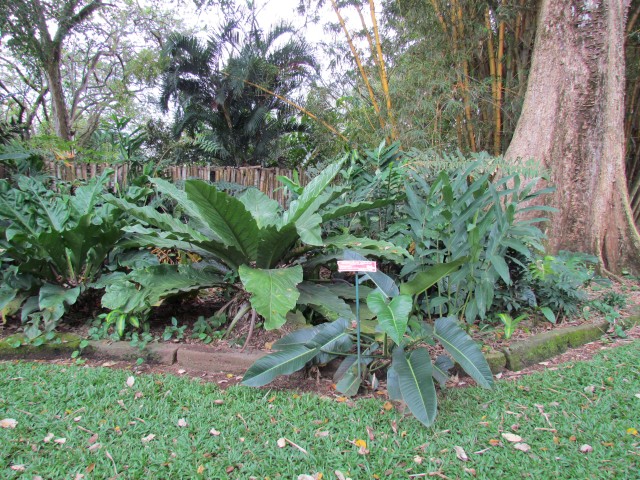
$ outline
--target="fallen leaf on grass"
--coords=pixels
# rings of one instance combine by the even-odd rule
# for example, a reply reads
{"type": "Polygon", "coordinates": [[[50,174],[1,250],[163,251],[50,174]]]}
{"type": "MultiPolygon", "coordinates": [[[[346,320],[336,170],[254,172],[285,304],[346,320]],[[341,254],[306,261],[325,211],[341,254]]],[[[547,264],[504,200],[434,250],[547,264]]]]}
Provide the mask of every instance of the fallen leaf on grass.
{"type": "Polygon", "coordinates": [[[575,442],[577,439],[578,438],[574,435],[571,435],[569,438],[569,439],[571,442],[575,442]]]}
{"type": "Polygon", "coordinates": [[[87,448],[91,452],[93,452],[101,448],[101,444],[99,443],[95,443],[87,448]]]}
{"type": "Polygon", "coordinates": [[[186,427],[188,425],[187,422],[184,418],[178,419],[177,426],[183,428],[181,427],[186,427]]]}
{"type": "Polygon", "coordinates": [[[456,453],[457,458],[460,460],[465,462],[469,460],[469,458],[463,448],[459,446],[455,446],[453,447],[456,453]]]}
{"type": "Polygon", "coordinates": [[[413,459],[414,462],[419,465],[423,463],[424,458],[418,455],[415,455],[413,459]]]}
{"type": "Polygon", "coordinates": [[[197,474],[199,474],[199,475],[203,474],[205,469],[204,465],[199,465],[197,469],[197,474]]]}
{"type": "Polygon", "coordinates": [[[503,433],[502,436],[505,439],[510,442],[521,442],[523,438],[518,435],[509,433],[503,433]]]}
{"type": "Polygon", "coordinates": [[[528,444],[524,443],[515,443],[514,446],[515,449],[525,452],[529,452],[531,449],[531,448],[528,444]]]}
{"type": "Polygon", "coordinates": [[[54,435],[53,433],[48,433],[43,440],[46,443],[48,443],[53,439],[54,435]]]}
{"type": "Polygon", "coordinates": [[[135,379],[133,376],[129,376],[126,381],[126,385],[130,388],[135,384],[135,379]]]}
{"type": "Polygon", "coordinates": [[[10,468],[15,471],[22,472],[24,472],[26,469],[25,465],[21,464],[16,464],[18,465],[12,465],[10,468]]]}
{"type": "Polygon", "coordinates": [[[125,405],[123,400],[119,399],[120,400],[117,400],[118,405],[125,410],[127,410],[126,406],[125,405]]]}
{"type": "Polygon", "coordinates": [[[476,470],[472,468],[466,468],[465,466],[464,471],[472,476],[476,477],[476,470]]]}
{"type": "Polygon", "coordinates": [[[320,431],[315,433],[315,437],[322,438],[329,436],[330,432],[328,431],[320,431]]]}
{"type": "Polygon", "coordinates": [[[54,440],[54,443],[59,444],[61,445],[66,443],[66,438],[58,438],[54,440]]]}
{"type": "Polygon", "coordinates": [[[488,443],[493,446],[496,446],[500,444],[500,441],[497,439],[490,439],[488,443]]]}
{"type": "Polygon", "coordinates": [[[216,405],[220,405],[224,404],[224,400],[220,399],[216,399],[215,401],[214,399],[214,404],[216,405]]]}
{"type": "Polygon", "coordinates": [[[638,430],[635,428],[628,428],[626,431],[627,434],[635,436],[638,436],[638,430]]]}
{"type": "Polygon", "coordinates": [[[92,473],[92,472],[95,468],[96,464],[94,463],[90,463],[86,468],[86,472],[88,473],[92,473]]]}
{"type": "Polygon", "coordinates": [[[141,440],[143,443],[147,443],[151,441],[155,438],[155,434],[149,434],[141,439],[141,440]]]}
{"type": "Polygon", "coordinates": [[[286,445],[286,440],[283,438],[279,438],[276,443],[279,448],[284,448],[286,445]]]}
{"type": "Polygon", "coordinates": [[[366,426],[366,430],[370,441],[374,441],[375,437],[374,432],[372,428],[368,426],[366,426]]]}
{"type": "Polygon", "coordinates": [[[98,434],[93,434],[88,440],[88,444],[91,445],[95,443],[98,439],[99,438],[98,434]]]}
{"type": "Polygon", "coordinates": [[[585,444],[580,447],[580,452],[583,453],[588,453],[593,451],[593,449],[590,445],[586,444],[585,444]]]}
{"type": "Polygon", "coordinates": [[[177,373],[181,375],[187,372],[186,371],[185,369],[184,369],[179,369],[177,373]]]}
{"type": "Polygon", "coordinates": [[[218,431],[214,428],[213,428],[208,432],[213,436],[218,436],[222,433],[218,431]]]}
{"type": "Polygon", "coordinates": [[[17,424],[18,424],[17,420],[10,418],[6,418],[1,420],[0,421],[0,427],[3,428],[9,428],[11,429],[16,428],[17,424]]]}
{"type": "Polygon", "coordinates": [[[360,448],[366,448],[367,446],[366,440],[358,439],[354,441],[355,446],[359,447],[360,448]]]}
{"type": "Polygon", "coordinates": [[[390,402],[388,401],[383,404],[383,408],[385,411],[389,411],[393,409],[393,404],[390,402]]]}

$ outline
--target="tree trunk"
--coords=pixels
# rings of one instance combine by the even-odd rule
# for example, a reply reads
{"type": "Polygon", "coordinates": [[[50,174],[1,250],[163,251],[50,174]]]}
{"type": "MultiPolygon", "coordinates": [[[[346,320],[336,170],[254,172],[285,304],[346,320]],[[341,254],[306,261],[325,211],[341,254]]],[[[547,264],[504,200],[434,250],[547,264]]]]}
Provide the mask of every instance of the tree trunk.
{"type": "Polygon", "coordinates": [[[54,130],[57,136],[62,139],[67,141],[72,140],[73,135],[71,130],[69,114],[65,99],[60,70],[60,62],[52,61],[45,64],[45,69],[48,86],[51,97],[52,117],[54,130]]]}
{"type": "Polygon", "coordinates": [[[554,253],[560,250],[578,251],[593,254],[598,257],[605,272],[619,273],[625,268],[640,274],[640,236],[633,222],[626,185],[624,162],[624,50],[623,45],[624,27],[629,0],[543,0],[541,8],[525,102],[511,143],[505,155],[509,162],[534,158],[550,175],[550,182],[558,190],[545,201],[557,209],[546,226],[549,252],[554,253]]]}

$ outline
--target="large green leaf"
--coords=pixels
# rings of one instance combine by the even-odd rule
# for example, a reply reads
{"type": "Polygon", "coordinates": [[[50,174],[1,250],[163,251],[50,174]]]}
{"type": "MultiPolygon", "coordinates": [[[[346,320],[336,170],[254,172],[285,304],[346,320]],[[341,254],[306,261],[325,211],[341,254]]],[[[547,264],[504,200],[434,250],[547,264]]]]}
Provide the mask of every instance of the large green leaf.
{"type": "MultiPolygon", "coordinates": [[[[388,298],[392,298],[400,294],[398,287],[392,278],[380,271],[375,272],[370,272],[365,275],[374,282],[380,291],[388,298]]],[[[356,252],[351,250],[344,250],[344,260],[356,260],[365,261],[369,259],[356,252]]]]}
{"type": "Polygon", "coordinates": [[[489,366],[478,346],[468,334],[459,326],[455,317],[444,317],[436,320],[434,331],[434,336],[444,347],[447,351],[478,384],[486,388],[491,388],[493,385],[493,376],[489,366]]]}
{"type": "Polygon", "coordinates": [[[387,390],[390,400],[395,401],[399,401],[403,400],[401,391],[400,390],[399,378],[397,373],[392,364],[387,370],[387,390]]]}
{"type": "Polygon", "coordinates": [[[383,207],[396,202],[395,197],[390,199],[381,199],[373,201],[365,201],[339,206],[329,211],[322,213],[322,218],[323,222],[338,218],[355,213],[383,207]]]}
{"type": "Polygon", "coordinates": [[[293,346],[305,345],[310,342],[317,333],[319,327],[312,327],[308,328],[303,328],[296,330],[275,342],[272,346],[272,350],[281,350],[293,346]]]}
{"type": "Polygon", "coordinates": [[[87,184],[76,188],[73,196],[70,200],[73,207],[76,211],[77,216],[83,216],[92,213],[96,204],[101,201],[104,189],[104,185],[109,177],[114,171],[109,169],[103,172],[100,176],[87,184]]]}
{"type": "Polygon", "coordinates": [[[323,309],[333,312],[332,319],[336,319],[342,317],[349,319],[354,319],[355,317],[349,305],[343,300],[331,291],[329,287],[324,285],[310,282],[304,282],[297,286],[300,293],[297,303],[303,305],[310,305],[323,307],[323,309]]]}
{"type": "Polygon", "coordinates": [[[301,369],[318,353],[318,349],[310,349],[304,346],[298,345],[294,345],[282,349],[259,359],[248,369],[243,378],[242,384],[247,386],[260,387],[269,383],[278,376],[290,374],[301,369]]]}
{"type": "Polygon", "coordinates": [[[344,318],[341,318],[333,322],[323,324],[317,327],[317,333],[306,346],[310,348],[316,348],[321,352],[317,358],[317,362],[323,364],[327,363],[336,356],[330,352],[337,352],[344,353],[349,351],[353,345],[348,329],[350,325],[350,321],[344,318]]]}
{"type": "Polygon", "coordinates": [[[74,305],[81,292],[80,287],[77,287],[69,289],[58,285],[48,284],[44,284],[40,289],[38,300],[39,309],[49,312],[51,320],[56,320],[62,317],[66,309],[65,305],[74,305]]]}
{"type": "Polygon", "coordinates": [[[469,260],[468,257],[462,257],[451,262],[439,264],[428,267],[428,270],[423,272],[419,272],[411,281],[401,284],[400,291],[402,294],[415,295],[422,293],[435,284],[441,279],[453,272],[469,260]]]}
{"type": "Polygon", "coordinates": [[[106,284],[106,290],[102,300],[102,306],[111,310],[120,310],[127,313],[147,309],[169,296],[181,292],[187,292],[217,285],[224,283],[223,277],[214,268],[198,268],[194,265],[182,265],[178,266],[163,264],[132,271],[126,276],[113,276],[114,280],[106,284]]]}
{"type": "Polygon", "coordinates": [[[280,269],[254,269],[242,264],[239,269],[240,278],[246,290],[252,294],[250,301],[252,306],[265,320],[264,328],[268,330],[278,328],[286,322],[286,313],[295,307],[299,292],[296,287],[303,279],[302,266],[297,266],[280,269]]]}
{"type": "Polygon", "coordinates": [[[250,188],[237,198],[244,204],[246,209],[252,216],[255,220],[259,228],[277,224],[279,218],[280,206],[278,202],[268,197],[266,194],[255,188],[250,188]]]}
{"type": "Polygon", "coordinates": [[[424,348],[415,349],[409,356],[398,346],[393,353],[393,368],[397,374],[401,394],[403,399],[414,416],[426,426],[430,426],[435,420],[437,413],[437,398],[432,375],[432,365],[428,351],[424,348]]]}
{"type": "MultiPolygon", "coordinates": [[[[347,157],[344,158],[328,166],[318,175],[306,185],[303,192],[296,200],[292,201],[288,209],[283,215],[280,226],[283,227],[287,225],[293,224],[304,214],[305,214],[316,201],[319,196],[323,194],[328,187],[339,172],[347,157]]],[[[321,205],[315,204],[319,207],[321,205]]]]}
{"type": "Polygon", "coordinates": [[[335,389],[339,392],[348,397],[351,397],[357,394],[362,381],[361,375],[359,375],[357,362],[355,362],[343,375],[341,379],[337,383],[335,389]]]}
{"type": "Polygon", "coordinates": [[[259,231],[259,240],[256,264],[257,268],[275,268],[287,253],[288,254],[298,239],[299,235],[294,224],[290,224],[280,229],[274,226],[265,227],[259,231]]]}
{"type": "Polygon", "coordinates": [[[234,247],[241,251],[249,261],[255,261],[257,252],[259,231],[256,221],[246,209],[243,203],[237,199],[200,180],[190,180],[185,183],[185,191],[188,197],[193,203],[200,214],[199,218],[217,235],[225,245],[234,247]]]}
{"type": "Polygon", "coordinates": [[[387,304],[386,300],[382,292],[376,290],[367,297],[367,304],[370,310],[376,314],[378,322],[377,330],[385,333],[398,345],[402,345],[404,335],[407,329],[408,321],[412,308],[412,298],[407,295],[400,295],[394,298],[387,304]]]}
{"type": "MultiPolygon", "coordinates": [[[[192,242],[203,242],[211,239],[192,228],[178,219],[168,214],[158,212],[155,208],[148,206],[141,207],[111,195],[105,195],[105,199],[128,214],[144,222],[149,225],[156,227],[167,233],[172,233],[180,236],[180,237],[192,242]]],[[[132,225],[132,227],[138,227],[138,225],[132,225]]]]}
{"type": "Polygon", "coordinates": [[[313,214],[306,214],[299,218],[295,223],[296,230],[302,242],[308,245],[317,246],[323,246],[321,225],[322,221],[322,217],[315,213],[313,214]]]}
{"type": "Polygon", "coordinates": [[[356,237],[349,234],[342,234],[328,237],[325,241],[325,244],[340,250],[347,250],[358,253],[361,255],[372,255],[378,257],[396,261],[401,261],[405,258],[410,257],[409,252],[403,248],[386,241],[373,239],[356,237]]]}

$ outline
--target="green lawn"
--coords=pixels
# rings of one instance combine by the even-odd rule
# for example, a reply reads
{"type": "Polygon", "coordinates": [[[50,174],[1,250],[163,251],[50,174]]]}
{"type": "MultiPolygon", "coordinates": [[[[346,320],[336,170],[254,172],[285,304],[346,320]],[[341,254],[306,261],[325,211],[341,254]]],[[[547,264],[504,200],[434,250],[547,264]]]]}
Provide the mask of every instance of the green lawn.
{"type": "Polygon", "coordinates": [[[274,478],[296,479],[298,475],[323,473],[323,479],[336,479],[335,469],[354,479],[399,478],[436,472],[449,478],[474,478],[595,479],[605,478],[640,479],[640,438],[634,429],[640,430],[640,341],[628,345],[600,353],[592,362],[566,365],[557,370],[522,378],[518,383],[502,381],[492,392],[475,388],[450,390],[440,400],[440,413],[433,428],[425,428],[412,417],[384,409],[384,400],[361,400],[353,404],[309,395],[234,387],[222,392],[214,385],[172,376],[136,376],[133,388],[125,384],[130,373],[100,368],[66,367],[28,363],[0,363],[0,419],[17,419],[16,428],[0,428],[0,478],[75,478],[77,473],[89,478],[137,478],[274,478]],[[502,437],[503,433],[516,433],[531,450],[523,453],[502,437]],[[463,448],[470,460],[464,462],[456,457],[455,446],[463,448]],[[288,443],[281,449],[277,444],[283,437],[303,448],[304,452],[288,443]],[[354,444],[358,439],[366,441],[368,453],[354,444]],[[585,443],[593,447],[590,453],[579,452],[585,443]],[[178,426],[182,418],[187,426],[178,426]]]}

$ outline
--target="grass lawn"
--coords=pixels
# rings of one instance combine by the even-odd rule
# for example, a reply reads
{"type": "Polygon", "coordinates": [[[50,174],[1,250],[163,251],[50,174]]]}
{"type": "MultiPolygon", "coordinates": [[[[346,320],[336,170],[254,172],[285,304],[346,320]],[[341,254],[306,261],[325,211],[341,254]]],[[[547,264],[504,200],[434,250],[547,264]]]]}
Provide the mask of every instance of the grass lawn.
{"type": "Polygon", "coordinates": [[[135,384],[127,386],[128,372],[100,368],[66,367],[29,363],[0,363],[0,419],[16,419],[15,428],[0,428],[0,478],[112,478],[183,478],[296,479],[300,474],[336,479],[336,470],[353,479],[390,478],[474,478],[595,479],[605,478],[640,479],[640,370],[640,341],[621,347],[601,352],[592,362],[563,365],[559,369],[525,377],[518,382],[501,382],[491,391],[474,388],[449,390],[440,399],[440,410],[435,426],[426,429],[409,415],[386,409],[384,399],[343,402],[339,399],[239,387],[220,391],[215,385],[173,376],[135,376],[135,384]],[[469,461],[459,460],[455,446],[464,449],[469,461]],[[522,440],[509,442],[502,433],[517,434],[522,440]],[[586,444],[593,450],[583,453],[579,450],[586,444]],[[285,438],[283,448],[277,440],[285,438]]]}

